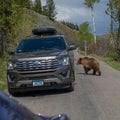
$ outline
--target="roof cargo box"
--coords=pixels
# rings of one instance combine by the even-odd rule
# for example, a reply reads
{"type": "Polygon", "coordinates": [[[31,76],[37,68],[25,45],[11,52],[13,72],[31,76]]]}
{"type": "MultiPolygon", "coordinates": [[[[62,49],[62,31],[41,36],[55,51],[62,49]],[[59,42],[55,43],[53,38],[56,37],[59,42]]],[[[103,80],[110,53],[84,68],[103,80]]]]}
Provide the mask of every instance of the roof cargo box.
{"type": "Polygon", "coordinates": [[[56,28],[51,26],[45,26],[41,27],[35,28],[32,30],[32,32],[34,35],[40,35],[38,36],[45,35],[55,35],[57,32],[56,28]]]}

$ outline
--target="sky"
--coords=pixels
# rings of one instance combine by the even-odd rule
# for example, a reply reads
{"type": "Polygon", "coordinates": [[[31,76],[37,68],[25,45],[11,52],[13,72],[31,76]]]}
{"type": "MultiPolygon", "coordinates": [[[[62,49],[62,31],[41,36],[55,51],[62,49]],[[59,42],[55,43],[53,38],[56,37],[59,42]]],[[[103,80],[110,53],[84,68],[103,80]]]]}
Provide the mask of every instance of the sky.
{"type": "MultiPolygon", "coordinates": [[[[63,21],[71,22],[75,24],[78,24],[79,25],[86,21],[89,22],[91,32],[93,33],[93,28],[91,15],[90,10],[87,6],[84,5],[84,0],[54,0],[54,1],[56,8],[57,15],[56,16],[57,20],[60,21],[65,20],[63,21]]],[[[108,0],[100,0],[100,3],[96,3],[94,6],[94,11],[96,26],[96,34],[98,35],[102,35],[108,32],[109,32],[110,20],[109,16],[105,14],[105,9],[106,11],[107,7],[106,5],[108,0]]],[[[45,4],[46,0],[41,0],[43,5],[45,4]]]]}

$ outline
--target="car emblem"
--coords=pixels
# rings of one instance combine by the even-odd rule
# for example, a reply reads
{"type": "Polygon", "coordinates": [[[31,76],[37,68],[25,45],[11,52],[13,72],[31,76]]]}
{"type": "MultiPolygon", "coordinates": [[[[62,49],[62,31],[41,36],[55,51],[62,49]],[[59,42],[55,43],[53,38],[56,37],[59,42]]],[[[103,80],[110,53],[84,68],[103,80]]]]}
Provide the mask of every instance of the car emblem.
{"type": "Polygon", "coordinates": [[[39,61],[35,61],[34,63],[33,61],[33,66],[36,67],[40,67],[41,66],[41,62],[39,61]]]}

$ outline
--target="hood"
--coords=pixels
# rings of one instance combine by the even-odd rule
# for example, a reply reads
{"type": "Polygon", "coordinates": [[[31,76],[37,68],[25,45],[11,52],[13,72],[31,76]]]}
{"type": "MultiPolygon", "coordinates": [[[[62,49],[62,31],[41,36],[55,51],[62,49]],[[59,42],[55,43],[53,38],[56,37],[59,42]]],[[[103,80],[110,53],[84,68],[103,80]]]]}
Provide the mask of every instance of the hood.
{"type": "Polygon", "coordinates": [[[67,53],[64,49],[64,51],[44,51],[30,52],[18,53],[14,54],[16,55],[12,57],[11,59],[12,61],[25,60],[23,59],[27,60],[28,58],[28,60],[33,58],[46,57],[56,57],[54,58],[63,56],[67,55],[67,53]]]}

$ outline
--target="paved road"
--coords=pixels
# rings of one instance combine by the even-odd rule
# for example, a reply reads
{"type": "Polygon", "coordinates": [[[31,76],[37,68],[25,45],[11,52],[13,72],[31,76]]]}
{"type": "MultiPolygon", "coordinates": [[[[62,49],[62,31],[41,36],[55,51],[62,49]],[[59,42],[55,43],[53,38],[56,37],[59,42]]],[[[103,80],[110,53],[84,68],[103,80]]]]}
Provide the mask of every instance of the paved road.
{"type": "MultiPolygon", "coordinates": [[[[76,66],[75,64],[75,69],[76,77],[75,88],[74,92],[53,91],[41,91],[34,93],[28,93],[26,96],[22,95],[24,96],[15,97],[18,101],[29,108],[35,113],[38,113],[50,115],[61,113],[66,113],[71,119],[72,120],[120,120],[120,72],[117,71],[108,66],[103,62],[100,62],[102,74],[102,76],[85,75],[82,66],[76,66]]],[[[75,53],[75,63],[79,56],[78,53],[75,53]]]]}

